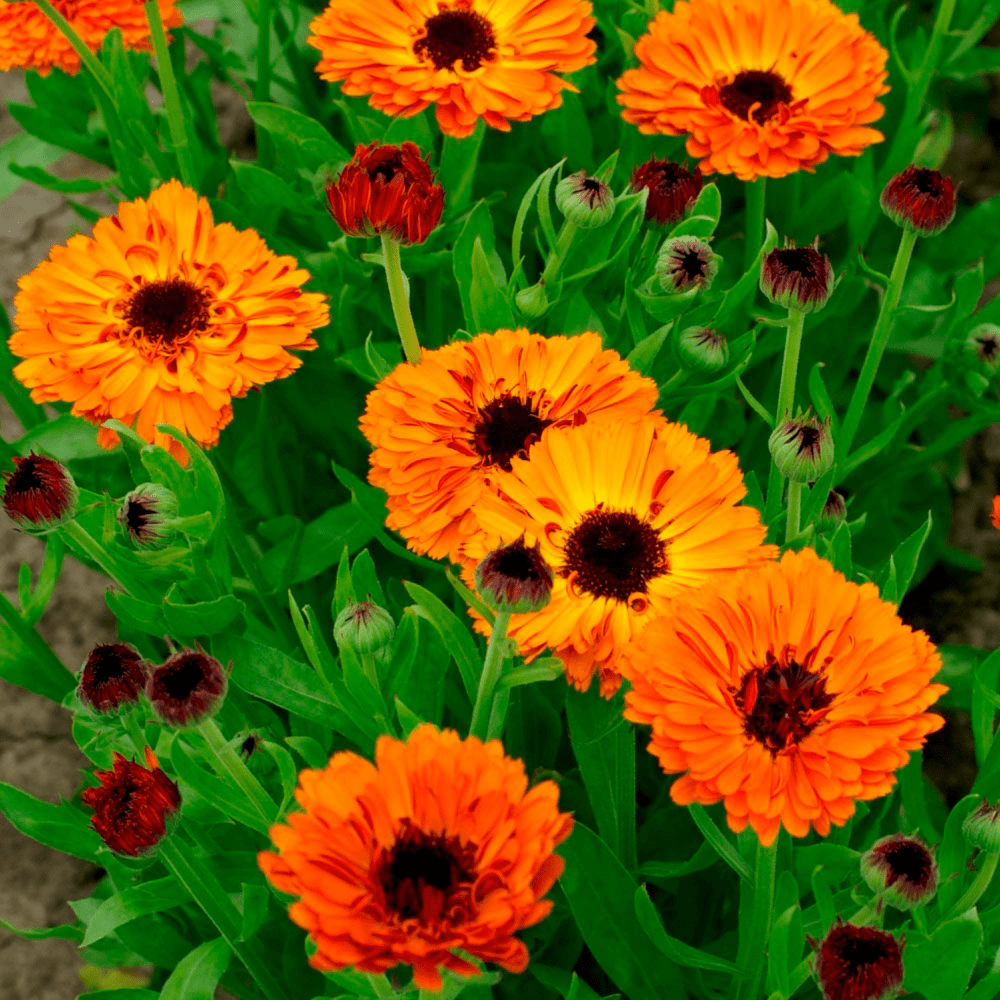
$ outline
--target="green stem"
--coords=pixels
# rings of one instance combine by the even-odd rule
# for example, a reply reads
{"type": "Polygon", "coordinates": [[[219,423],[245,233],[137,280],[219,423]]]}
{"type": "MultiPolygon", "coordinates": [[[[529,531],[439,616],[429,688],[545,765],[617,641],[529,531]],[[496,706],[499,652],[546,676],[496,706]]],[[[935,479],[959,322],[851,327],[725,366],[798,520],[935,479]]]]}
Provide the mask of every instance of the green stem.
{"type": "Polygon", "coordinates": [[[798,536],[800,528],[800,517],[803,486],[801,482],[792,481],[789,483],[785,542],[786,546],[798,536]]]}
{"type": "Polygon", "coordinates": [[[505,719],[510,699],[510,688],[500,690],[494,697],[487,729],[486,741],[502,739],[505,719]]]}
{"type": "Polygon", "coordinates": [[[139,709],[133,708],[127,711],[122,718],[123,726],[135,749],[140,761],[144,760],[144,755],[147,744],[144,733],[139,724],[138,717],[139,709]]]}
{"type": "Polygon", "coordinates": [[[942,922],[962,914],[975,905],[989,886],[996,872],[1000,856],[1000,852],[989,852],[985,860],[971,885],[958,902],[954,904],[943,918],[942,922]]]}
{"type": "Polygon", "coordinates": [[[548,286],[554,282],[566,259],[578,229],[576,225],[566,219],[560,232],[555,251],[549,259],[538,283],[548,286]]]}
{"type": "Polygon", "coordinates": [[[793,410],[798,367],[805,313],[801,310],[791,307],[788,311],[788,320],[778,399],[774,423],[779,424],[793,415],[793,410]]]}
{"type": "Polygon", "coordinates": [[[421,359],[421,349],[407,298],[400,258],[400,242],[383,232],[381,238],[384,264],[393,310],[405,357],[410,364],[417,365],[421,359]]]}
{"type": "Polygon", "coordinates": [[[766,195],[766,177],[762,176],[755,181],[746,183],[744,189],[746,197],[745,210],[745,236],[744,273],[748,272],[753,266],[763,243],[766,195]]]}
{"type": "Polygon", "coordinates": [[[271,0],[260,0],[258,16],[258,39],[257,56],[258,68],[255,92],[255,100],[259,102],[270,102],[271,73],[270,54],[272,7],[271,0]]]}
{"type": "Polygon", "coordinates": [[[624,867],[630,872],[634,873],[637,865],[636,822],[636,777],[635,732],[630,723],[626,722],[616,728],[616,768],[617,772],[616,791],[618,803],[619,841],[620,859],[624,867]]]}
{"type": "Polygon", "coordinates": [[[751,889],[741,882],[741,893],[752,892],[752,915],[749,934],[745,942],[740,940],[738,964],[746,974],[740,982],[738,1000],[758,1000],[761,990],[761,984],[766,958],[766,950],[771,928],[775,883],[777,848],[777,838],[770,847],[765,847],[758,842],[754,883],[751,889]]]}
{"type": "Polygon", "coordinates": [[[249,769],[236,751],[227,741],[213,718],[206,718],[195,726],[208,745],[219,767],[220,772],[227,776],[242,793],[268,826],[274,823],[277,817],[277,806],[249,769]]]}
{"type": "Polygon", "coordinates": [[[113,81],[111,75],[85,43],[75,30],[49,0],[35,0],[37,6],[41,8],[48,18],[56,25],[69,41],[81,58],[83,63],[91,73],[111,103],[117,108],[113,90],[113,81]]]}
{"type": "Polygon", "coordinates": [[[741,378],[737,375],[736,382],[737,386],[747,403],[771,429],[774,425],[774,419],[762,404],[756,398],[743,382],[741,378]]]}
{"type": "Polygon", "coordinates": [[[145,11],[149,22],[154,50],[156,56],[161,86],[173,148],[177,158],[182,182],[189,187],[196,188],[194,166],[185,126],[184,114],[164,31],[158,0],[146,0],[145,11]]]}
{"type": "Polygon", "coordinates": [[[491,632],[470,726],[470,734],[483,739],[487,736],[489,716],[492,705],[494,689],[501,675],[504,658],[507,646],[507,633],[512,615],[506,611],[499,611],[491,632]]]}
{"type": "Polygon", "coordinates": [[[872,338],[868,348],[861,372],[856,383],[840,433],[838,443],[840,454],[847,456],[863,416],[892,328],[909,264],[917,238],[916,233],[904,229],[887,287],[884,293],[872,338]]]}

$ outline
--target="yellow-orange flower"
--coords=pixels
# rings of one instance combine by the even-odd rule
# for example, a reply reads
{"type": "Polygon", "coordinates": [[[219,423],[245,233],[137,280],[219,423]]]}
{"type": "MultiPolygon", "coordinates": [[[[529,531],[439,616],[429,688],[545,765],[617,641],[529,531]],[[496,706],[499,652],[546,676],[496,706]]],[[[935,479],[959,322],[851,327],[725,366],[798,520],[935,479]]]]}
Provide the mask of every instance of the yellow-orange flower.
{"type": "Polygon", "coordinates": [[[471,134],[480,118],[494,128],[509,132],[509,120],[524,121],[562,104],[561,90],[577,89],[557,74],[576,71],[594,62],[595,43],[586,35],[595,24],[591,3],[579,0],[381,0],[335,0],[311,25],[310,43],[323,54],[317,69],[324,80],[341,81],[344,94],[370,97],[370,105],[390,115],[413,116],[434,103],[439,126],[445,134],[460,138],[471,134]]]}
{"type": "MultiPolygon", "coordinates": [[[[165,447],[186,463],[186,450],[156,426],[169,423],[206,447],[217,443],[220,429],[232,419],[231,397],[241,397],[251,388],[291,374],[302,362],[287,352],[317,347],[309,333],[329,322],[325,296],[300,290],[310,276],[291,256],[276,256],[254,230],[239,231],[228,223],[215,224],[208,201],[173,179],[145,198],[121,204],[117,215],[97,221],[91,238],[77,234],[19,282],[14,333],[9,342],[12,353],[25,359],[13,371],[38,403],[60,400],[74,402],[73,413],[97,425],[112,417],[135,427],[142,437],[165,447]]],[[[116,432],[102,427],[97,440],[108,449],[119,441],[116,432]]]]}
{"type": "Polygon", "coordinates": [[[892,605],[882,601],[874,584],[854,585],[807,548],[799,553],[787,552],[780,560],[676,601],[671,616],[652,623],[626,655],[621,668],[633,685],[626,697],[626,719],[653,726],[649,748],[667,773],[686,772],[671,786],[672,799],[682,805],[724,801],[730,828],[739,833],[749,824],[766,846],[773,842],[781,824],[794,836],[807,835],[810,825],[823,836],[854,814],[856,801],[885,796],[895,784],[894,773],[944,720],[925,711],[948,689],[930,682],[941,666],[940,656],[926,635],[903,624],[892,605]]]}
{"type": "MultiPolygon", "coordinates": [[[[727,574],[774,559],[775,548],[762,544],[766,533],[755,508],[738,505],[746,491],[736,457],[730,451],[711,453],[709,443],[678,424],[651,417],[639,423],[550,429],[532,451],[529,462],[514,457],[510,474],[499,470],[492,476],[501,495],[484,494],[475,511],[484,530],[467,544],[465,574],[470,581],[475,563],[491,549],[525,535],[528,546],[540,541],[540,554],[556,573],[551,601],[542,611],[512,616],[509,633],[527,660],[549,647],[564,661],[569,682],[585,691],[598,672],[602,694],[609,697],[620,685],[619,662],[624,648],[654,619],[668,610],[672,597],[727,574]]],[[[477,619],[477,628],[488,632],[489,626],[477,619]]]]}
{"type": "MultiPolygon", "coordinates": [[[[0,0],[0,70],[33,69],[46,76],[54,66],[74,76],[80,71],[81,59],[65,36],[37,5],[29,0],[22,2],[8,2],[0,0]]],[[[125,48],[151,51],[150,31],[142,0],[53,0],[53,4],[92,51],[97,52],[110,30],[121,28],[125,48]]],[[[174,6],[175,0],[159,0],[160,13],[166,29],[183,25],[183,15],[174,6]]]]}
{"type": "Polygon", "coordinates": [[[375,448],[371,458],[370,481],[388,492],[388,526],[400,532],[414,551],[460,560],[459,548],[478,531],[474,507],[493,469],[508,467],[514,455],[527,454],[546,428],[594,422],[628,423],[645,418],[659,395],[655,382],[632,371],[616,352],[604,349],[598,333],[546,338],[527,330],[501,330],[424,353],[418,365],[401,364],[370,393],[360,428],[375,448]]]}
{"type": "Polygon", "coordinates": [[[990,517],[994,527],[1000,530],[1000,495],[998,495],[993,497],[990,517]]]}
{"type": "Polygon", "coordinates": [[[325,769],[302,771],[296,797],[305,812],[289,814],[286,825],[275,825],[270,832],[279,853],[263,852],[258,856],[261,869],[278,890],[301,898],[289,908],[290,919],[308,931],[316,947],[310,963],[319,970],[337,970],[350,966],[377,975],[399,964],[412,964],[417,987],[438,991],[443,985],[438,965],[462,975],[476,975],[477,968],[453,952],[457,949],[515,973],[524,972],[530,956],[515,932],[545,919],[553,904],[541,899],[563,871],[564,861],[552,851],[572,832],[572,816],[558,812],[558,785],[546,780],[529,790],[523,762],[505,756],[502,745],[422,725],[403,743],[385,735],[377,741],[374,765],[350,751],[335,754],[325,769]]]}
{"type": "Polygon", "coordinates": [[[857,155],[884,136],[867,126],[881,117],[885,108],[875,100],[885,93],[887,51],[860,24],[857,14],[844,14],[829,0],[677,0],[672,12],[660,12],[634,48],[641,67],[626,71],[618,83],[624,118],[647,134],[688,135],[687,148],[704,173],[731,173],[746,181],[762,176],[782,177],[799,169],[811,170],[830,155],[857,155]]]}

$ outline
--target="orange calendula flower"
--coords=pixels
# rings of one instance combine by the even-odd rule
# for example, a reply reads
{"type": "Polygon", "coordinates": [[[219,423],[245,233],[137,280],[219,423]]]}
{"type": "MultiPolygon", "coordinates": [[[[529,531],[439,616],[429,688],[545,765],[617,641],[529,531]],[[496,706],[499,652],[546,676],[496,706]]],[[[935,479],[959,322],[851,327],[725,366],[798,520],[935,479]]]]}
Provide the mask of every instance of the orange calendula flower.
{"type": "Polygon", "coordinates": [[[1000,530],[1000,495],[993,497],[991,515],[991,521],[994,527],[1000,530]]]}
{"type": "Polygon", "coordinates": [[[811,825],[823,837],[854,814],[856,801],[882,797],[894,787],[895,773],[945,720],[926,711],[948,688],[931,682],[942,663],[927,635],[902,624],[893,605],[882,601],[874,584],[854,585],[807,548],[799,553],[786,552],[782,559],[676,601],[670,616],[653,622],[628,652],[621,669],[633,685],[626,697],[625,718],[653,727],[649,748],[667,773],[685,772],[671,787],[671,797],[680,805],[725,803],[730,828],[739,833],[749,824],[765,845],[772,844],[782,824],[793,836],[806,836],[811,825]]]}
{"type": "MultiPolygon", "coordinates": [[[[414,551],[459,560],[459,547],[478,531],[474,507],[493,469],[508,468],[514,455],[527,455],[546,428],[596,422],[628,423],[645,418],[659,395],[655,382],[634,372],[616,352],[604,349],[599,334],[546,337],[523,330],[504,329],[423,353],[419,365],[401,364],[370,393],[360,428],[374,447],[369,480],[389,493],[387,526],[400,532],[414,551]]],[[[480,555],[497,546],[487,544],[480,555]]]]}
{"type": "Polygon", "coordinates": [[[523,121],[561,105],[561,91],[577,89],[556,74],[574,72],[594,62],[595,42],[586,35],[595,25],[591,3],[580,0],[439,0],[335,0],[312,24],[308,42],[323,53],[317,69],[324,80],[341,81],[344,94],[370,97],[370,105],[389,115],[413,116],[434,103],[441,132],[456,137],[470,136],[480,118],[494,128],[509,132],[510,120],[523,121]]]}
{"type": "MultiPolygon", "coordinates": [[[[766,532],[754,507],[737,505],[747,492],[735,455],[728,451],[711,453],[710,444],[681,425],[651,416],[638,423],[549,429],[532,451],[529,461],[512,457],[512,472],[497,471],[491,476],[501,496],[485,493],[475,509],[484,531],[464,547],[471,563],[497,544],[525,536],[526,545],[540,544],[540,555],[556,572],[550,604],[537,612],[513,616],[508,632],[528,660],[550,647],[564,662],[569,683],[585,691],[597,672],[602,694],[610,697],[620,685],[619,661],[626,646],[680,594],[736,570],[773,560],[777,549],[763,544],[766,532]]],[[[475,627],[488,633],[489,625],[478,619],[475,627]]]]}
{"type": "Polygon", "coordinates": [[[647,134],[688,135],[687,148],[704,173],[721,172],[751,181],[759,176],[781,177],[801,169],[811,170],[830,155],[857,155],[884,136],[867,126],[881,117],[885,109],[876,99],[885,93],[887,51],[860,24],[857,14],[845,14],[829,0],[677,0],[672,12],[660,12],[634,48],[641,67],[626,71],[618,83],[624,118],[647,134]]]}
{"type": "Polygon", "coordinates": [[[411,964],[419,989],[441,990],[440,965],[459,975],[477,975],[477,967],[454,953],[456,949],[515,973],[523,972],[529,961],[528,949],[514,934],[545,919],[553,904],[542,899],[563,871],[565,861],[552,851],[572,832],[573,817],[558,810],[559,786],[546,780],[529,790],[523,762],[505,756],[502,745],[422,725],[404,743],[383,735],[376,745],[374,765],[350,751],[334,754],[325,769],[301,771],[296,797],[303,810],[270,830],[279,853],[261,852],[258,863],[276,889],[301,898],[288,909],[291,920],[308,931],[316,947],[310,963],[319,970],[338,970],[350,966],[377,975],[399,964],[411,964]]]}
{"type": "MultiPolygon", "coordinates": [[[[311,277],[292,256],[276,256],[253,230],[239,231],[228,223],[215,224],[208,201],[173,179],[145,198],[121,204],[117,216],[97,221],[92,236],[75,235],[18,283],[16,331],[8,343],[13,354],[25,358],[13,371],[38,403],[61,400],[75,403],[72,412],[97,425],[112,417],[132,426],[145,439],[167,448],[184,463],[187,450],[156,426],[166,422],[206,446],[217,444],[220,430],[232,420],[231,397],[242,397],[251,388],[291,374],[302,362],[288,351],[316,348],[310,332],[327,324],[329,317],[324,295],[303,292],[301,286],[311,277]]],[[[98,435],[99,444],[110,449],[119,441],[116,432],[103,426],[98,435]]]]}
{"type": "MultiPolygon", "coordinates": [[[[33,69],[46,76],[54,66],[74,76],[80,71],[81,58],[66,37],[36,4],[27,0],[12,2],[0,1],[0,70],[33,69]]],[[[98,51],[108,33],[115,28],[121,29],[125,48],[152,51],[149,25],[145,14],[143,0],[53,0],[53,4],[92,51],[98,51]]],[[[159,0],[160,13],[166,29],[183,25],[183,15],[174,6],[175,0],[159,0]]]]}

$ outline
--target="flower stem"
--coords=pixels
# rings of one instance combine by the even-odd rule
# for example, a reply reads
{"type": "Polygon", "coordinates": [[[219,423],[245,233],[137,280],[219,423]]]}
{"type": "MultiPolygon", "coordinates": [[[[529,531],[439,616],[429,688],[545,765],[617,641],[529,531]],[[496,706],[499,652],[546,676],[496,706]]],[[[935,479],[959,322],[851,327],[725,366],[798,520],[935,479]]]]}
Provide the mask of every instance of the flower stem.
{"type": "Polygon", "coordinates": [[[737,963],[746,976],[740,981],[738,1000],[758,1000],[761,990],[761,983],[766,957],[766,948],[770,935],[775,887],[777,839],[770,847],[764,847],[758,840],[754,882],[751,888],[741,882],[741,895],[752,892],[750,928],[745,940],[741,936],[737,963]]]}
{"type": "Polygon", "coordinates": [[[140,711],[136,708],[131,708],[124,715],[122,719],[123,726],[136,751],[139,756],[140,760],[143,759],[147,744],[143,730],[139,723],[138,715],[140,711]]]}
{"type": "Polygon", "coordinates": [[[566,259],[578,229],[577,225],[566,219],[560,232],[555,250],[549,259],[538,283],[548,286],[554,282],[566,259]]]}
{"type": "Polygon", "coordinates": [[[276,822],[277,812],[276,805],[236,751],[227,741],[213,718],[202,719],[196,728],[208,745],[222,773],[228,776],[262,818],[268,826],[276,822]]]}
{"type": "Polygon", "coordinates": [[[257,78],[255,90],[255,100],[259,102],[269,102],[271,78],[270,51],[272,8],[272,0],[260,0],[258,16],[257,78]]]}
{"type": "Polygon", "coordinates": [[[746,197],[745,208],[745,236],[744,273],[752,268],[763,243],[766,196],[766,177],[762,176],[755,181],[746,183],[744,189],[746,197]]]}
{"type": "Polygon", "coordinates": [[[512,615],[506,611],[499,611],[491,632],[470,726],[470,734],[484,739],[487,735],[489,716],[493,698],[493,692],[500,677],[507,644],[507,633],[512,615]]]}
{"type": "Polygon", "coordinates": [[[786,413],[792,417],[799,358],[804,325],[804,312],[791,306],[788,311],[788,320],[777,407],[775,415],[776,424],[782,423],[786,418],[786,413]]]}
{"type": "Polygon", "coordinates": [[[417,365],[421,359],[421,349],[407,298],[400,258],[400,242],[384,233],[381,236],[384,264],[393,310],[405,357],[410,364],[417,365]]]}
{"type": "Polygon", "coordinates": [[[160,81],[171,139],[183,183],[189,187],[196,188],[194,166],[185,126],[184,114],[165,36],[158,0],[146,0],[145,11],[148,19],[159,72],[160,81]]]}
{"type": "Polygon", "coordinates": [[[892,327],[912,253],[917,239],[916,233],[904,229],[887,287],[883,295],[880,310],[863,365],[852,395],[839,437],[838,446],[840,453],[845,456],[849,454],[850,448],[863,416],[892,327]]]}
{"type": "Polygon", "coordinates": [[[616,729],[616,768],[617,774],[616,787],[620,858],[622,864],[629,872],[634,873],[637,865],[636,822],[636,767],[635,746],[636,734],[631,724],[626,721],[616,729]]]}
{"type": "Polygon", "coordinates": [[[41,8],[46,15],[60,30],[69,41],[81,58],[82,62],[92,74],[113,106],[117,106],[113,90],[113,83],[111,75],[65,18],[53,5],[49,0],[35,0],[37,6],[41,8]]]}
{"type": "Polygon", "coordinates": [[[802,482],[790,481],[788,491],[787,512],[785,542],[786,545],[793,541],[799,534],[801,505],[803,486],[802,482]]]}
{"type": "Polygon", "coordinates": [[[989,886],[996,872],[1000,856],[1000,852],[990,852],[986,856],[981,868],[970,886],[957,903],[952,906],[946,915],[942,918],[942,922],[962,914],[975,905],[989,886]]]}

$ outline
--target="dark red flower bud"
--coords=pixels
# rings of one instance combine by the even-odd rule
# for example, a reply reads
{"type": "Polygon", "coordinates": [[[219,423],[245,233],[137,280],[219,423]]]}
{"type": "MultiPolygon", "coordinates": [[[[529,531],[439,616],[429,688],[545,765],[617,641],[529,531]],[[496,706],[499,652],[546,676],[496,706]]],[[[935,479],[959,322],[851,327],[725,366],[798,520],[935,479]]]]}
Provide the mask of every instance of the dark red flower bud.
{"type": "Polygon", "coordinates": [[[861,857],[860,864],[862,876],[872,891],[881,894],[886,902],[898,909],[907,910],[927,904],[935,894],[939,879],[939,867],[932,853],[921,838],[897,833],[880,839],[861,857]]]}
{"type": "Polygon", "coordinates": [[[159,767],[155,754],[148,746],[144,752],[148,768],[115,752],[113,758],[113,770],[94,772],[101,785],[83,791],[80,799],[93,810],[92,825],[110,849],[135,858],[157,844],[167,831],[167,820],[180,809],[181,798],[178,786],[159,767]]]}
{"type": "Polygon", "coordinates": [[[696,200],[704,184],[704,179],[700,172],[692,172],[682,165],[665,159],[660,161],[654,155],[650,160],[635,167],[631,177],[631,190],[636,193],[645,188],[649,191],[645,212],[645,220],[664,226],[671,226],[683,218],[688,206],[696,200]]]}
{"type": "Polygon", "coordinates": [[[795,308],[805,312],[817,311],[825,305],[833,291],[834,277],[832,265],[828,257],[818,251],[818,236],[813,246],[796,248],[793,242],[764,256],[759,287],[770,301],[785,308],[795,308]]]}
{"type": "Polygon", "coordinates": [[[891,179],[881,194],[881,206],[886,215],[903,228],[923,236],[933,236],[944,230],[953,219],[956,211],[955,187],[952,178],[932,169],[911,165],[891,179]]]}
{"type": "Polygon", "coordinates": [[[481,598],[490,608],[498,612],[527,613],[540,610],[550,602],[554,579],[552,570],[540,554],[540,545],[536,543],[533,548],[526,547],[523,536],[511,544],[492,550],[477,566],[475,572],[476,587],[481,598]]]}
{"type": "Polygon", "coordinates": [[[149,666],[134,647],[127,643],[108,643],[96,645],[89,655],[83,669],[78,686],[78,694],[81,701],[96,712],[103,714],[111,714],[135,704],[145,689],[149,674],[149,666]]]}
{"type": "Polygon", "coordinates": [[[368,145],[358,145],[354,156],[335,181],[326,187],[329,210],[344,232],[353,237],[370,237],[384,233],[407,245],[423,243],[441,219],[445,195],[443,187],[434,183],[434,175],[428,163],[421,157],[419,148],[409,141],[399,146],[382,144],[376,141],[368,145]]]}
{"type": "Polygon", "coordinates": [[[76,512],[78,489],[68,470],[60,463],[46,456],[32,452],[26,457],[13,456],[15,470],[0,473],[4,483],[2,503],[6,514],[25,532],[42,533],[49,531],[72,519],[76,512]]]}
{"type": "Polygon", "coordinates": [[[816,972],[819,978],[824,1000],[886,1000],[897,995],[902,985],[904,976],[902,949],[905,941],[873,927],[845,923],[838,919],[820,945],[816,961],[816,972]]]}
{"type": "Polygon", "coordinates": [[[220,707],[228,686],[227,674],[220,662],[200,649],[183,649],[168,658],[165,663],[154,669],[147,684],[147,695],[157,716],[163,721],[173,726],[185,726],[195,724],[212,715],[220,707]]]}

